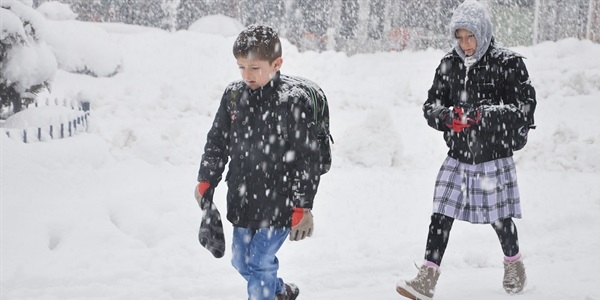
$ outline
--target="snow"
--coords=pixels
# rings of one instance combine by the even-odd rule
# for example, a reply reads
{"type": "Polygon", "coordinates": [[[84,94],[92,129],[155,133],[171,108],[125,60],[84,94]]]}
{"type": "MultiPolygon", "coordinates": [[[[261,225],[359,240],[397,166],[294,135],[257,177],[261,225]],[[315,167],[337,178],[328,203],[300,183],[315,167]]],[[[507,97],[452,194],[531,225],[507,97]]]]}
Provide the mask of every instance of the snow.
{"type": "MultiPolygon", "coordinates": [[[[61,24],[66,36],[54,45],[56,52],[66,51],[67,38],[78,39],[80,44],[69,56],[86,56],[84,44],[94,45],[96,53],[113,53],[95,57],[99,66],[121,64],[121,71],[111,77],[94,77],[58,69],[51,90],[38,98],[91,102],[88,131],[69,138],[27,143],[4,133],[16,127],[55,121],[56,110],[50,108],[11,117],[0,129],[1,153],[1,298],[9,300],[100,299],[246,299],[244,280],[230,265],[230,248],[222,259],[216,259],[198,244],[197,235],[201,214],[192,193],[206,136],[225,86],[240,77],[231,50],[235,36],[186,31],[170,32],[120,24],[98,24],[67,21],[61,24]],[[110,42],[100,44],[94,39],[100,36],[110,42]]],[[[447,151],[440,133],[428,127],[420,109],[444,50],[347,55],[335,52],[300,52],[286,40],[283,45],[283,73],[305,77],[318,83],[328,96],[333,136],[333,169],[323,177],[313,211],[316,229],[312,238],[299,242],[286,242],[279,253],[281,277],[299,285],[302,299],[403,299],[394,291],[397,280],[414,278],[423,256],[435,177],[447,151]]],[[[600,299],[595,255],[600,246],[600,156],[600,120],[597,113],[600,90],[600,44],[570,39],[514,49],[523,55],[538,95],[537,130],[531,131],[528,146],[515,154],[521,188],[524,218],[516,221],[529,282],[525,292],[514,299],[600,299]]],[[[435,299],[512,299],[502,289],[502,251],[491,226],[455,222],[444,261],[435,299]]],[[[219,185],[214,198],[222,213],[225,209],[225,184],[219,185]]],[[[226,241],[231,246],[231,224],[225,223],[226,241]]]]}
{"type": "Polygon", "coordinates": [[[7,50],[7,54],[11,59],[4,63],[0,69],[0,74],[10,82],[19,82],[18,90],[24,90],[33,85],[39,84],[51,78],[54,74],[57,68],[57,64],[56,59],[49,48],[45,43],[38,44],[14,45],[7,50]]]}
{"type": "Polygon", "coordinates": [[[29,7],[32,7],[33,5],[33,0],[2,0],[2,5],[7,4],[11,5],[16,2],[23,4],[29,7]]]}
{"type": "Polygon", "coordinates": [[[45,2],[35,9],[43,14],[47,18],[57,20],[74,20],[77,18],[77,14],[73,12],[68,4],[61,3],[52,1],[54,2],[45,2]]]}
{"type": "Polygon", "coordinates": [[[34,85],[40,84],[54,76],[57,68],[57,61],[50,48],[43,39],[46,33],[46,21],[40,13],[32,9],[25,4],[15,1],[3,1],[0,16],[2,20],[0,24],[2,28],[0,38],[6,44],[5,50],[7,59],[3,61],[0,67],[0,74],[4,82],[11,83],[17,83],[15,87],[17,91],[22,92],[34,85]],[[28,22],[32,25],[23,25],[28,22]]]}
{"type": "Polygon", "coordinates": [[[25,40],[26,36],[25,32],[23,28],[21,20],[14,14],[9,12],[8,10],[0,9],[0,40],[3,40],[7,38],[12,37],[16,39],[21,39],[25,40]]]}
{"type": "Polygon", "coordinates": [[[225,36],[237,36],[244,28],[243,24],[237,20],[220,14],[215,15],[211,15],[201,18],[193,23],[189,26],[188,30],[193,31],[212,34],[217,34],[225,36]]]}
{"type": "Polygon", "coordinates": [[[79,72],[90,75],[103,77],[112,76],[120,70],[121,60],[121,50],[109,34],[103,29],[88,23],[74,20],[49,20],[47,26],[49,28],[46,38],[47,43],[50,45],[61,69],[72,72],[79,72]]]}

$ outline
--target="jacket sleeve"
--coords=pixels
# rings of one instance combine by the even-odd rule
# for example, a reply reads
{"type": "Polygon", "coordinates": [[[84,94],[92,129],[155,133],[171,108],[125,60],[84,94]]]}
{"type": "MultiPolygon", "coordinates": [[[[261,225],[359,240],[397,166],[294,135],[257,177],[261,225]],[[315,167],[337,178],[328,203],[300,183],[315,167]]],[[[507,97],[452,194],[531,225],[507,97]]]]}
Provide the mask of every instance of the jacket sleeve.
{"type": "Polygon", "coordinates": [[[312,208],[314,199],[320,180],[320,155],[318,146],[317,127],[313,120],[313,100],[309,97],[307,93],[300,93],[300,96],[288,99],[290,105],[288,113],[292,113],[292,117],[288,117],[289,123],[287,124],[289,134],[290,152],[286,157],[294,167],[292,171],[293,177],[293,186],[292,184],[294,206],[305,208],[312,208]]]}
{"type": "Polygon", "coordinates": [[[228,99],[226,91],[223,96],[221,102],[214,119],[212,126],[207,135],[207,140],[204,149],[197,178],[199,182],[205,180],[210,182],[212,187],[215,187],[220,181],[225,167],[228,161],[231,119],[227,104],[228,99]]]}
{"type": "Polygon", "coordinates": [[[450,68],[450,62],[443,59],[439,66],[437,67],[432,85],[428,92],[428,97],[422,107],[425,119],[426,119],[429,126],[440,131],[447,131],[451,129],[444,124],[436,117],[431,113],[436,106],[452,107],[452,102],[450,99],[450,88],[448,82],[444,78],[443,70],[450,68]]]}
{"type": "Polygon", "coordinates": [[[486,131],[500,131],[517,128],[529,124],[534,124],[533,116],[537,102],[536,99],[535,90],[531,84],[528,72],[522,58],[517,56],[506,59],[506,64],[502,73],[500,76],[505,76],[503,86],[498,87],[503,94],[503,103],[499,105],[484,105],[481,107],[482,113],[481,128],[486,131]]]}

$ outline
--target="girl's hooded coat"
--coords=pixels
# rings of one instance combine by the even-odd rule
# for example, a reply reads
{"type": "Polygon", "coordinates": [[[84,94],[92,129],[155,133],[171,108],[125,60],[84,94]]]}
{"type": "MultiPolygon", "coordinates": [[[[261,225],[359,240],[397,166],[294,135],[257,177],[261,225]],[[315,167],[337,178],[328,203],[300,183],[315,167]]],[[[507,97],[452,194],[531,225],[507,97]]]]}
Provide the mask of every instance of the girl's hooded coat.
{"type": "Polygon", "coordinates": [[[453,38],[457,29],[466,29],[472,32],[477,40],[477,48],[471,63],[465,64],[466,55],[457,42],[453,50],[444,56],[436,70],[433,83],[428,93],[428,98],[423,106],[424,115],[431,127],[444,132],[444,138],[449,149],[448,155],[464,163],[477,164],[501,158],[512,156],[515,135],[519,128],[533,124],[533,116],[536,105],[535,91],[530,81],[529,75],[521,55],[496,45],[493,38],[491,21],[484,7],[476,1],[467,0],[456,9],[450,25],[450,32],[453,38]],[[475,107],[481,109],[481,119],[479,123],[459,132],[455,132],[432,115],[432,109],[439,105],[450,107],[475,107]]]}

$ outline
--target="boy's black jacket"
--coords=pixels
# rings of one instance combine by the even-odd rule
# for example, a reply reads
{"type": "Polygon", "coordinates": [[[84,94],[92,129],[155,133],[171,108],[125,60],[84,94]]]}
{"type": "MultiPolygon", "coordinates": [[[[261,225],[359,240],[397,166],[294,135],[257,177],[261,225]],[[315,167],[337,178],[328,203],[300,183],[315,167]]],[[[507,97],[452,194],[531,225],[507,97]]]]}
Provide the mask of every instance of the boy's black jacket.
{"type": "Polygon", "coordinates": [[[293,206],[311,209],[320,179],[319,151],[316,146],[317,138],[316,126],[313,121],[313,107],[308,92],[308,86],[322,94],[321,89],[312,82],[305,79],[282,75],[278,72],[268,85],[252,92],[243,81],[233,82],[226,88],[212,126],[208,134],[197,181],[208,180],[213,188],[219,183],[228,161],[228,171],[225,179],[228,187],[227,200],[227,218],[234,226],[251,228],[276,227],[290,227],[293,206]],[[284,140],[278,119],[283,109],[287,109],[288,138],[284,140]]]}
{"type": "Polygon", "coordinates": [[[528,72],[521,56],[507,49],[495,47],[493,40],[490,47],[483,57],[468,70],[455,50],[447,54],[442,60],[436,71],[432,86],[428,93],[428,98],[423,106],[424,115],[431,127],[444,132],[444,138],[449,149],[448,155],[464,163],[477,164],[513,155],[513,138],[520,127],[534,124],[533,114],[537,105],[535,91],[531,84],[528,72]],[[458,107],[463,106],[480,108],[482,112],[480,123],[458,133],[452,130],[432,116],[432,108],[437,105],[442,105],[448,107],[458,107]]]}

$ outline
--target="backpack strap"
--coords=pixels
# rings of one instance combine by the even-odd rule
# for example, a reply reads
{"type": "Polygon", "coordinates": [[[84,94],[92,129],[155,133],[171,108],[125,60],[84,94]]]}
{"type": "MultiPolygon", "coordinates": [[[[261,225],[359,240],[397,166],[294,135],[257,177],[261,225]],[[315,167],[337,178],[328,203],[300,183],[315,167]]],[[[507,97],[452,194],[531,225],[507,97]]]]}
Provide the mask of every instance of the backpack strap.
{"type": "Polygon", "coordinates": [[[323,116],[321,115],[320,117],[319,111],[321,111],[320,107],[318,107],[318,101],[317,94],[315,90],[309,87],[307,87],[308,92],[309,96],[312,100],[313,108],[313,112],[314,120],[316,124],[319,124],[318,119],[323,116]]]}
{"type": "MultiPolygon", "coordinates": [[[[278,108],[279,112],[278,121],[278,127],[279,125],[278,131],[283,137],[285,141],[289,141],[288,126],[289,111],[288,106],[288,98],[279,99],[278,108]]],[[[313,103],[313,114],[316,125],[319,117],[317,95],[315,91],[311,88],[307,88],[308,95],[311,99],[313,103]]]]}
{"type": "MultiPolygon", "coordinates": [[[[314,120],[316,125],[320,125],[322,120],[328,117],[329,113],[327,99],[323,98],[319,101],[319,95],[317,91],[309,87],[308,89],[309,95],[312,99],[313,103],[313,108],[314,120]]],[[[334,141],[328,127],[322,127],[318,130],[322,130],[322,134],[326,135],[333,145],[334,141]]]]}
{"type": "MultiPolygon", "coordinates": [[[[321,120],[328,117],[324,115],[329,113],[326,108],[327,104],[326,99],[323,99],[323,101],[319,101],[319,97],[318,92],[314,89],[310,87],[306,87],[307,94],[312,102],[313,110],[313,118],[315,125],[319,125],[321,120]]],[[[288,115],[289,113],[287,105],[287,99],[279,99],[280,103],[278,104],[279,110],[279,114],[278,118],[279,120],[278,127],[279,125],[278,131],[284,138],[287,142],[289,140],[288,129],[288,115]]],[[[330,133],[328,128],[320,128],[331,142],[334,143],[332,135],[330,133]]]]}

